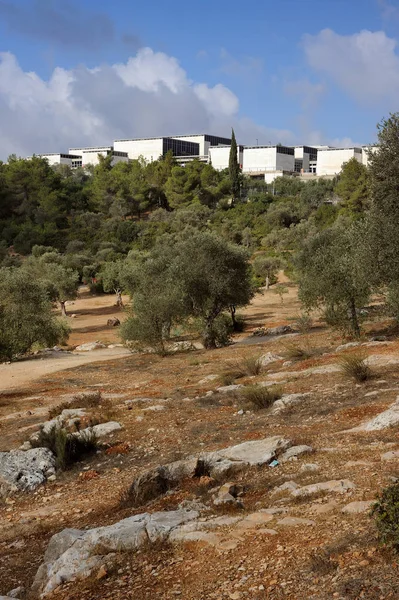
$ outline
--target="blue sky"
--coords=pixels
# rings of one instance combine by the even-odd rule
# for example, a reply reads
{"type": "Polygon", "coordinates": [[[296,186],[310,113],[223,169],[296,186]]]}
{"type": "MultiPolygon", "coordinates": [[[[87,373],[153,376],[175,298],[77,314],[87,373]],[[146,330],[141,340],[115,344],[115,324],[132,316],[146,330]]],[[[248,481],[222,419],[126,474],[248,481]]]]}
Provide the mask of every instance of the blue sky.
{"type": "Polygon", "coordinates": [[[354,144],[375,141],[376,123],[399,107],[399,55],[396,43],[399,38],[399,0],[219,0],[190,3],[181,0],[115,1],[0,0],[0,158],[12,151],[18,154],[64,150],[71,145],[109,143],[115,138],[187,133],[192,130],[226,134],[233,125],[241,142],[249,144],[258,142],[354,144]]]}

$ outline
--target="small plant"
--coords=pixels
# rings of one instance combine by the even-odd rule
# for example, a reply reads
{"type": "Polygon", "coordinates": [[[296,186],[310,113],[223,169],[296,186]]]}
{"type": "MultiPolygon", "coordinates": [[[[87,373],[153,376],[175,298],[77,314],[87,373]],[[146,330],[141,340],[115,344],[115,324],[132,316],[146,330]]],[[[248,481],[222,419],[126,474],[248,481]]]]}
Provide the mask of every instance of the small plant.
{"type": "Polygon", "coordinates": [[[312,319],[308,313],[301,313],[295,317],[294,323],[296,327],[300,333],[304,334],[309,332],[313,324],[313,323],[312,319]]]}
{"type": "Polygon", "coordinates": [[[308,350],[296,344],[288,344],[288,342],[285,346],[285,355],[287,359],[296,361],[305,360],[311,357],[311,352],[308,350]]]}
{"type": "Polygon", "coordinates": [[[52,451],[55,456],[57,469],[64,470],[85,456],[95,452],[98,447],[97,439],[93,431],[81,432],[78,435],[69,433],[64,429],[57,428],[55,425],[48,431],[41,430],[34,447],[45,447],[52,451]]]}
{"type": "Polygon", "coordinates": [[[247,375],[255,376],[260,374],[262,367],[261,357],[252,355],[253,356],[248,356],[242,359],[237,364],[237,370],[241,372],[242,376],[247,375]]]}
{"type": "Polygon", "coordinates": [[[233,385],[237,379],[243,376],[242,372],[237,370],[234,370],[230,369],[232,370],[227,370],[220,374],[220,381],[223,386],[226,386],[233,385]]]}
{"type": "Polygon", "coordinates": [[[54,418],[61,414],[64,409],[83,408],[94,408],[104,404],[104,400],[103,399],[100,391],[92,391],[94,392],[83,393],[74,395],[73,399],[69,402],[67,401],[50,408],[48,414],[50,419],[54,418]]]}
{"type": "Polygon", "coordinates": [[[274,289],[273,292],[278,295],[279,295],[282,305],[284,301],[284,295],[289,293],[287,292],[289,292],[288,288],[281,284],[277,284],[274,289]]]}
{"type": "Polygon", "coordinates": [[[399,551],[399,482],[387,487],[383,490],[376,503],[372,506],[371,515],[374,518],[381,542],[396,551],[399,551]]]}
{"type": "Polygon", "coordinates": [[[364,382],[372,377],[372,372],[366,361],[368,357],[362,353],[352,353],[344,356],[340,358],[339,363],[340,368],[342,373],[347,376],[352,378],[359,382],[364,382]]]}
{"type": "Polygon", "coordinates": [[[246,405],[250,405],[253,409],[258,410],[264,409],[269,407],[282,396],[281,389],[277,387],[266,387],[258,385],[251,385],[244,388],[241,393],[241,397],[246,405]]]}

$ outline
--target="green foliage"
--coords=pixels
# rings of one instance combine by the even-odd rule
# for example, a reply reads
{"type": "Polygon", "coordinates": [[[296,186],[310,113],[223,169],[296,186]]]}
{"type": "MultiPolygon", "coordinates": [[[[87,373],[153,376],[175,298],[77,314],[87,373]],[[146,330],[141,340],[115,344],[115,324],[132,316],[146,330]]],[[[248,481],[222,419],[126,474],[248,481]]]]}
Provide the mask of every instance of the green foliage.
{"type": "Polygon", "coordinates": [[[342,325],[347,326],[355,336],[360,336],[359,312],[369,298],[370,292],[370,283],[367,270],[365,268],[364,243],[365,229],[362,223],[349,225],[344,223],[338,223],[333,227],[329,228],[308,239],[304,244],[302,250],[298,255],[295,262],[299,275],[299,297],[307,309],[325,307],[331,315],[339,315],[342,325]]]}
{"type": "Polygon", "coordinates": [[[308,313],[304,312],[295,317],[295,321],[294,322],[295,326],[301,334],[305,334],[309,332],[312,327],[313,323],[311,316],[308,313]]]}
{"type": "Polygon", "coordinates": [[[52,315],[51,304],[46,293],[46,289],[41,282],[32,277],[29,273],[22,269],[2,268],[0,272],[0,360],[9,360],[29,352],[33,345],[52,346],[58,343],[65,341],[68,335],[69,329],[65,322],[57,319],[52,315]]]}
{"type": "Polygon", "coordinates": [[[383,489],[376,502],[372,507],[371,514],[374,518],[381,542],[396,551],[399,551],[399,484],[395,483],[383,489]]]}
{"type": "Polygon", "coordinates": [[[360,352],[348,354],[341,357],[339,361],[339,365],[342,373],[348,377],[355,379],[358,382],[364,382],[372,377],[372,372],[370,368],[367,363],[367,357],[364,353],[360,352]]]}
{"type": "Polygon", "coordinates": [[[233,203],[237,202],[240,198],[241,182],[241,171],[238,158],[238,148],[237,144],[234,130],[232,130],[231,143],[229,158],[229,178],[231,187],[232,199],[233,203]]]}
{"type": "Polygon", "coordinates": [[[98,443],[95,434],[92,430],[84,431],[77,434],[69,433],[64,428],[59,428],[55,425],[48,431],[40,430],[38,438],[34,445],[36,447],[45,447],[52,451],[55,456],[57,469],[62,470],[69,468],[75,463],[87,456],[94,453],[98,448],[98,443]]]}
{"type": "Polygon", "coordinates": [[[263,280],[262,282],[268,290],[270,284],[271,285],[277,283],[277,275],[279,270],[282,266],[282,261],[280,258],[263,253],[256,256],[253,262],[253,268],[255,275],[263,280]]]}
{"type": "Polygon", "coordinates": [[[334,191],[340,198],[345,211],[356,217],[364,213],[369,204],[369,197],[368,174],[367,167],[361,163],[354,157],[344,164],[334,191]]]}
{"type": "Polygon", "coordinates": [[[281,398],[282,393],[279,387],[265,387],[258,385],[251,385],[243,388],[240,394],[242,400],[245,406],[249,406],[256,410],[268,408],[277,400],[281,398]]]}

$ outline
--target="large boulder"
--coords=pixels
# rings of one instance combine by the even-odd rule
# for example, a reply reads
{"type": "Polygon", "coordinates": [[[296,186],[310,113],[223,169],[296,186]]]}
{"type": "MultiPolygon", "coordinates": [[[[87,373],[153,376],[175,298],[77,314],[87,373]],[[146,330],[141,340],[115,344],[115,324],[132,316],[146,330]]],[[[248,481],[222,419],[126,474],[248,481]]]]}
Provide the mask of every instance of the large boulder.
{"type": "Polygon", "coordinates": [[[103,564],[107,556],[113,553],[130,552],[138,549],[148,541],[155,542],[167,539],[172,531],[181,525],[195,519],[199,516],[197,511],[176,510],[178,511],[159,512],[152,514],[144,513],[127,518],[111,526],[96,528],[88,531],[72,529],[66,529],[54,535],[50,541],[44,557],[44,561],[37,572],[33,586],[33,591],[44,596],[51,593],[54,589],[63,583],[88,577],[103,564]]]}
{"type": "Polygon", "coordinates": [[[35,448],[26,451],[16,450],[8,452],[0,452],[0,497],[16,491],[31,491],[35,489],[40,485],[46,482],[47,478],[55,473],[55,458],[52,452],[45,448],[35,448]]]}
{"type": "Polygon", "coordinates": [[[373,431],[380,430],[399,424],[399,395],[395,402],[386,410],[382,412],[372,419],[353,429],[349,430],[354,432],[359,431],[373,431]]]}
{"type": "Polygon", "coordinates": [[[207,476],[211,477],[226,476],[252,466],[261,466],[269,463],[292,445],[290,441],[278,436],[251,441],[208,453],[204,453],[199,456],[161,466],[144,473],[135,479],[128,492],[126,499],[127,504],[141,505],[165,493],[170,489],[178,485],[183,479],[197,477],[207,476]]]}

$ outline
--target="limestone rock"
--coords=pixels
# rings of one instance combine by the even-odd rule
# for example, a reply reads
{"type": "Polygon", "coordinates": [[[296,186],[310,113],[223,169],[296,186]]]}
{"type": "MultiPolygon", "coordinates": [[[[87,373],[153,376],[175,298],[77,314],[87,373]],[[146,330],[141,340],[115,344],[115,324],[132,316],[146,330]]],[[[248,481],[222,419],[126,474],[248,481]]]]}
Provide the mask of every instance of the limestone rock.
{"type": "Polygon", "coordinates": [[[219,375],[215,374],[210,374],[205,377],[198,382],[199,385],[204,385],[219,378],[219,375]]]}
{"type": "Polygon", "coordinates": [[[342,510],[343,513],[352,514],[358,514],[366,512],[370,509],[373,503],[373,501],[354,501],[345,506],[342,510]]]}
{"type": "Polygon", "coordinates": [[[47,477],[55,473],[55,458],[52,452],[45,448],[36,448],[26,451],[16,450],[8,452],[0,452],[0,497],[16,491],[32,491],[40,485],[46,482],[47,477]]]}
{"type": "Polygon", "coordinates": [[[314,472],[319,470],[320,468],[320,466],[316,463],[305,463],[304,465],[303,463],[300,469],[300,472],[305,472],[303,473],[310,472],[314,472]]]}
{"type": "Polygon", "coordinates": [[[66,529],[54,535],[50,541],[44,557],[44,562],[40,567],[36,575],[32,589],[35,593],[40,593],[44,596],[50,593],[57,587],[63,583],[86,578],[99,569],[104,563],[104,559],[108,554],[116,552],[133,551],[139,548],[149,540],[153,542],[165,540],[175,528],[182,524],[197,518],[198,512],[179,510],[178,511],[160,512],[151,514],[145,513],[127,518],[111,526],[101,527],[86,531],[66,529]]]}
{"type": "Polygon", "coordinates": [[[112,327],[116,327],[120,325],[120,321],[118,318],[114,317],[107,320],[107,326],[112,327]]]}
{"type": "Polygon", "coordinates": [[[336,352],[340,352],[344,350],[359,346],[362,343],[360,342],[348,342],[350,343],[343,344],[337,347],[335,351],[336,352]]]}
{"type": "Polygon", "coordinates": [[[286,394],[282,396],[279,400],[275,401],[272,407],[271,412],[273,414],[278,414],[287,408],[295,405],[300,403],[311,395],[310,393],[295,393],[291,394],[286,394]]]}
{"type": "MultiPolygon", "coordinates": [[[[111,434],[122,429],[122,427],[120,423],[113,421],[108,421],[110,422],[103,423],[96,425],[91,428],[96,437],[100,439],[106,437],[111,434]]],[[[84,431],[86,430],[81,430],[84,431]]]]}
{"type": "Polygon", "coordinates": [[[75,348],[76,351],[81,352],[87,352],[105,348],[106,346],[102,343],[98,341],[94,341],[96,342],[88,342],[80,345],[75,348]]]}
{"type": "Polygon", "coordinates": [[[382,412],[375,417],[369,421],[353,429],[349,430],[349,432],[364,431],[373,431],[380,430],[399,424],[399,395],[395,402],[386,410],[382,412]]]}
{"type": "Polygon", "coordinates": [[[381,460],[386,461],[398,460],[399,458],[399,450],[395,450],[397,451],[392,451],[385,453],[381,455],[381,460]]]}
{"type": "Polygon", "coordinates": [[[293,446],[287,450],[280,456],[279,461],[281,462],[285,462],[295,460],[299,456],[306,453],[311,453],[313,452],[313,448],[309,446],[305,445],[300,445],[298,446],[293,446]]]}
{"type": "Polygon", "coordinates": [[[267,352],[266,354],[262,355],[259,359],[259,361],[262,367],[264,367],[271,363],[281,360],[282,360],[282,357],[276,354],[271,352],[267,352]]]}
{"type": "Polygon", "coordinates": [[[231,384],[233,385],[222,386],[217,388],[217,391],[220,393],[227,393],[239,390],[240,388],[245,387],[241,384],[231,384]]]}
{"type": "Polygon", "coordinates": [[[300,497],[311,496],[319,493],[324,491],[328,492],[339,493],[344,493],[352,489],[355,489],[355,485],[351,481],[347,480],[330,480],[332,481],[322,482],[305,486],[292,490],[291,494],[295,497],[300,497]]]}
{"type": "Polygon", "coordinates": [[[272,496],[289,491],[287,492],[292,492],[298,489],[299,489],[299,485],[294,481],[290,480],[292,481],[288,481],[274,489],[271,493],[272,496]]]}
{"type": "Polygon", "coordinates": [[[310,525],[315,525],[315,522],[311,520],[302,518],[292,517],[285,517],[277,522],[277,525],[284,526],[291,526],[310,525]]]}

